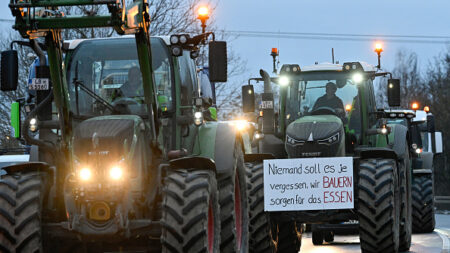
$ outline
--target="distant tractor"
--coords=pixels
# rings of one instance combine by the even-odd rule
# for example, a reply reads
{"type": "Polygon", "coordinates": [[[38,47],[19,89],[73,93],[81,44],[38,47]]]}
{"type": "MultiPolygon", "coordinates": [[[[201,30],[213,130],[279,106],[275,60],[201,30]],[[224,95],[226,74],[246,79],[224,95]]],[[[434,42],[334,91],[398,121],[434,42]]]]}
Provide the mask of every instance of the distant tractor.
{"type": "Polygon", "coordinates": [[[415,110],[416,116],[413,120],[413,124],[416,129],[410,131],[414,140],[412,150],[412,167],[413,171],[412,192],[412,224],[413,232],[418,233],[431,233],[435,227],[434,183],[434,158],[443,152],[442,133],[435,130],[435,116],[429,111],[429,107],[425,106],[424,110],[415,110]]]}
{"type": "MultiPolygon", "coordinates": [[[[433,114],[424,111],[407,109],[389,109],[384,111],[386,116],[389,118],[387,122],[389,126],[393,124],[398,124],[403,125],[408,128],[408,143],[410,143],[409,154],[412,170],[412,189],[411,193],[412,203],[412,224],[413,232],[432,232],[434,228],[434,201],[432,175],[433,156],[432,145],[434,146],[434,154],[442,152],[442,138],[440,132],[435,132],[435,137],[431,135],[434,118],[433,114]],[[431,138],[435,139],[434,145],[432,143],[431,138]]],[[[330,242],[334,241],[334,234],[345,234],[357,232],[358,222],[349,223],[331,224],[314,224],[312,228],[312,237],[314,245],[321,245],[323,241],[330,242]]]]}
{"type": "MultiPolygon", "coordinates": [[[[227,78],[226,42],[215,41],[213,33],[207,32],[194,36],[179,34],[168,37],[150,37],[148,3],[144,0],[136,0],[127,7],[120,1],[71,0],[67,1],[27,1],[12,0],[9,6],[16,19],[15,28],[32,43],[34,38],[44,37],[49,63],[36,66],[36,76],[28,87],[37,91],[38,102],[20,125],[22,136],[28,143],[39,146],[37,158],[27,162],[18,163],[2,168],[8,173],[0,177],[0,230],[0,250],[12,252],[98,252],[123,251],[182,252],[248,252],[246,179],[241,134],[227,122],[205,121],[204,112],[209,109],[200,95],[194,58],[198,56],[200,46],[209,46],[209,79],[215,82],[224,82],[227,78]],[[61,29],[84,28],[89,27],[112,27],[120,34],[134,34],[116,38],[61,41],[61,29]],[[104,4],[110,14],[103,16],[74,17],[65,15],[57,8],[61,5],[71,6],[104,4]],[[39,139],[32,137],[29,131],[32,117],[39,131],[39,139]],[[58,113],[52,116],[52,105],[58,113]],[[49,135],[41,135],[46,129],[49,135]]],[[[17,50],[2,51],[1,64],[1,88],[4,92],[17,90],[17,50]]],[[[207,13],[203,12],[201,17],[204,29],[207,13]]],[[[35,45],[35,52],[39,55],[43,47],[35,45]]],[[[19,108],[13,108],[12,115],[19,115],[19,108]]]]}
{"type": "MultiPolygon", "coordinates": [[[[391,75],[363,62],[348,62],[343,64],[318,64],[304,67],[294,64],[283,64],[278,77],[271,77],[261,69],[261,78],[251,79],[264,82],[264,92],[258,109],[259,137],[257,145],[260,159],[251,165],[253,173],[250,177],[250,240],[255,252],[299,252],[302,223],[336,223],[358,220],[362,252],[395,252],[409,250],[411,243],[411,171],[410,166],[408,128],[401,125],[387,125],[388,116],[383,110],[377,110],[373,85],[375,77],[391,75]],[[275,111],[274,94],[271,82],[279,85],[278,111],[275,111]],[[345,177],[331,177],[342,172],[347,173],[345,177]]],[[[255,112],[255,98],[253,84],[243,86],[243,112],[255,112]]],[[[396,107],[400,101],[400,81],[391,77],[387,82],[389,104],[396,107]]]]}

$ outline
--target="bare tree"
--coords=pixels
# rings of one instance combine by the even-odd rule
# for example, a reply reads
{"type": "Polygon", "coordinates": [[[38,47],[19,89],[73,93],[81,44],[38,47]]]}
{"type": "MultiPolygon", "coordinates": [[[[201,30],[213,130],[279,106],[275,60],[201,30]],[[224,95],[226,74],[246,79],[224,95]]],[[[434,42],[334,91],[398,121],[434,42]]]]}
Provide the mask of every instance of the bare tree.
{"type": "MultiPolygon", "coordinates": [[[[418,100],[422,95],[425,91],[423,86],[424,82],[419,68],[417,55],[415,53],[402,50],[397,52],[396,59],[396,64],[392,72],[394,78],[399,78],[401,87],[401,108],[408,108],[411,103],[418,100]]],[[[387,88],[385,84],[387,83],[387,78],[382,78],[378,83],[378,90],[377,103],[380,105],[387,106],[387,88]]]]}

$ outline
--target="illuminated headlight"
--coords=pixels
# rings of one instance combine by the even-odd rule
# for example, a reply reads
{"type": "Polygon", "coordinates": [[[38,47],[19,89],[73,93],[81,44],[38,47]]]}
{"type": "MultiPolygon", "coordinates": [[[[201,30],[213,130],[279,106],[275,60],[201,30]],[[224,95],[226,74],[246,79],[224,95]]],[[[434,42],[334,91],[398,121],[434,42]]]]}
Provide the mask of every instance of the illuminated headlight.
{"type": "Polygon", "coordinates": [[[255,132],[254,137],[255,140],[259,140],[263,138],[264,138],[264,134],[263,134],[259,132],[255,132]]]}
{"type": "Polygon", "coordinates": [[[92,177],[92,173],[90,168],[85,167],[80,170],[79,171],[79,178],[83,181],[89,181],[92,177]]]}
{"type": "Polygon", "coordinates": [[[418,154],[422,153],[422,149],[418,149],[420,148],[416,149],[415,148],[415,152],[418,154]]]}
{"type": "Polygon", "coordinates": [[[203,113],[201,112],[195,112],[194,115],[194,123],[197,127],[198,126],[202,125],[203,121],[203,113]]]}
{"type": "Polygon", "coordinates": [[[385,134],[384,135],[388,133],[388,129],[386,128],[381,128],[381,134],[385,134]]]}
{"type": "Polygon", "coordinates": [[[298,140],[291,137],[287,135],[286,136],[286,140],[287,144],[294,146],[301,145],[302,145],[306,142],[304,141],[298,140]]]}
{"type": "Polygon", "coordinates": [[[120,180],[123,176],[123,171],[121,167],[115,166],[110,169],[110,178],[114,180],[120,180]]]}
{"type": "Polygon", "coordinates": [[[339,133],[337,133],[333,135],[332,136],[322,140],[318,140],[319,145],[320,144],[331,145],[339,141],[339,133]]]}
{"type": "Polygon", "coordinates": [[[248,122],[245,120],[238,120],[234,122],[233,123],[234,127],[239,131],[243,131],[248,128],[248,122]]]}
{"type": "Polygon", "coordinates": [[[358,83],[362,82],[363,78],[363,75],[360,73],[355,73],[352,78],[355,83],[358,83]]]}
{"type": "Polygon", "coordinates": [[[279,82],[280,85],[283,86],[287,86],[289,83],[289,79],[287,77],[283,76],[284,77],[280,77],[279,82]]]}
{"type": "Polygon", "coordinates": [[[37,126],[37,119],[35,118],[31,118],[29,123],[29,127],[30,131],[34,132],[37,131],[38,127],[37,126]]]}

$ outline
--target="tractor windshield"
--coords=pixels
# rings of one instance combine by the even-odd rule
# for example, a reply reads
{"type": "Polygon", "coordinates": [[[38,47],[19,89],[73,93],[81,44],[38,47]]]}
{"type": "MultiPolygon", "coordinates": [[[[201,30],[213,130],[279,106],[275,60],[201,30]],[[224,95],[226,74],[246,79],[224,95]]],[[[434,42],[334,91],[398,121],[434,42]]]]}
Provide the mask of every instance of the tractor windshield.
{"type": "Polygon", "coordinates": [[[342,119],[344,123],[348,123],[350,128],[355,130],[361,128],[361,123],[359,97],[359,92],[357,84],[353,81],[350,75],[345,73],[337,73],[327,72],[325,73],[318,72],[304,73],[300,75],[299,80],[293,83],[287,91],[286,111],[288,120],[292,121],[300,117],[315,114],[334,114],[342,119]]]}
{"type": "MultiPolygon", "coordinates": [[[[134,38],[87,40],[82,42],[73,53],[69,63],[67,76],[68,80],[70,105],[74,116],[88,117],[115,114],[133,114],[145,116],[147,109],[145,105],[142,77],[139,66],[136,46],[134,38]]],[[[169,52],[161,39],[152,37],[151,41],[152,49],[152,57],[156,88],[159,96],[163,96],[167,107],[171,106],[171,91],[172,75],[169,52]]]]}

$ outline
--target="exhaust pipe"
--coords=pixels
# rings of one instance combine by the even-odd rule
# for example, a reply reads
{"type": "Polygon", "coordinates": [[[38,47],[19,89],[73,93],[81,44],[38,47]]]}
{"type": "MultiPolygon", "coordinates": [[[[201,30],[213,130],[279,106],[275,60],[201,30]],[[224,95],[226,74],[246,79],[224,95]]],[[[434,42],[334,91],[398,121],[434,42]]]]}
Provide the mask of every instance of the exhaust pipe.
{"type": "Polygon", "coordinates": [[[272,93],[271,82],[270,77],[268,73],[262,69],[260,69],[260,74],[262,78],[264,81],[264,93],[272,93]]]}

